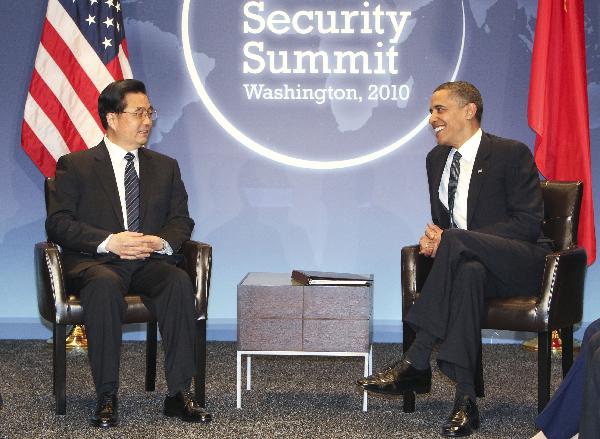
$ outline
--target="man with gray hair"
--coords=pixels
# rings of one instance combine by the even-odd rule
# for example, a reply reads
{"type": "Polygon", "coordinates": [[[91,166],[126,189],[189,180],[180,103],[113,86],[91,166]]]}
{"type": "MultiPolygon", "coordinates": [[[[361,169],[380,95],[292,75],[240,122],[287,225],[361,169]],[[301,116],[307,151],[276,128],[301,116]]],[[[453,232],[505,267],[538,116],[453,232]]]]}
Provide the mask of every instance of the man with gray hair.
{"type": "Polygon", "coordinates": [[[97,396],[96,408],[90,420],[92,426],[103,428],[115,427],[119,422],[118,409],[119,370],[122,338],[122,320],[127,307],[124,295],[128,291],[142,296],[145,304],[156,317],[160,328],[165,354],[165,374],[168,390],[163,407],[163,414],[189,422],[209,422],[213,416],[195,401],[189,391],[195,368],[194,348],[195,324],[194,288],[187,273],[177,266],[177,253],[183,242],[190,239],[194,223],[188,213],[188,197],[176,160],[145,148],[157,113],[147,96],[145,86],[140,80],[126,79],[111,83],[101,93],[98,100],[98,113],[107,136],[95,147],[63,156],[57,161],[55,187],[50,195],[46,229],[49,238],[61,246],[67,287],[79,292],[88,339],[88,355],[97,396]]]}

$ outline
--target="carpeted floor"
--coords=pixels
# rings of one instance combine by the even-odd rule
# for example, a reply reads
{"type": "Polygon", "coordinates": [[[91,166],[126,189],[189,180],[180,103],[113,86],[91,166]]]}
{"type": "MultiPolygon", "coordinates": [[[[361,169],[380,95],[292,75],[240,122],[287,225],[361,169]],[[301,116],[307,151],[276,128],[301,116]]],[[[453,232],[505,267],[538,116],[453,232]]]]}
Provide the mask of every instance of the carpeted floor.
{"type": "MultiPolygon", "coordinates": [[[[157,392],[144,392],[144,342],[128,342],[124,344],[121,366],[120,427],[107,431],[98,431],[88,426],[88,417],[96,404],[86,354],[69,353],[67,360],[67,415],[56,417],[51,387],[51,348],[43,341],[2,340],[0,344],[0,391],[4,400],[4,407],[0,412],[0,438],[176,438],[199,437],[222,438],[419,438],[437,438],[441,423],[450,412],[453,389],[451,382],[434,369],[434,383],[431,394],[418,397],[416,413],[402,413],[402,398],[369,397],[369,412],[362,412],[362,394],[352,384],[362,374],[363,362],[360,358],[302,357],[253,357],[253,390],[243,392],[242,409],[236,409],[236,345],[232,343],[208,343],[207,408],[215,414],[213,422],[207,425],[190,425],[164,417],[161,412],[165,389],[161,354],[159,358],[157,392]]],[[[528,438],[535,433],[533,421],[536,414],[536,354],[525,351],[518,345],[485,345],[483,354],[487,396],[478,402],[483,425],[474,438],[528,438]]],[[[377,344],[374,348],[374,370],[390,362],[400,353],[401,345],[377,344]]],[[[553,365],[553,387],[560,381],[559,362],[556,358],[553,365]]]]}

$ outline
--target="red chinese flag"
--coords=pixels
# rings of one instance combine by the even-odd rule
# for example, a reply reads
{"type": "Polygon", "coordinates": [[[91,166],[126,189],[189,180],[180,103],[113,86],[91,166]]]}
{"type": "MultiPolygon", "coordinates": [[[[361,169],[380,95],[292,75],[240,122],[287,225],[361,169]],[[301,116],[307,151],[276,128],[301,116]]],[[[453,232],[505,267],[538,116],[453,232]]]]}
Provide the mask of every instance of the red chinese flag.
{"type": "Polygon", "coordinates": [[[546,179],[568,181],[583,180],[584,188],[578,232],[578,243],[586,249],[588,257],[588,264],[592,264],[596,257],[596,246],[592,190],[586,67],[584,23],[584,0],[540,0],[538,4],[538,11],[534,42],[528,106],[528,119],[530,127],[536,132],[535,151],[535,160],[540,171],[546,179]]]}

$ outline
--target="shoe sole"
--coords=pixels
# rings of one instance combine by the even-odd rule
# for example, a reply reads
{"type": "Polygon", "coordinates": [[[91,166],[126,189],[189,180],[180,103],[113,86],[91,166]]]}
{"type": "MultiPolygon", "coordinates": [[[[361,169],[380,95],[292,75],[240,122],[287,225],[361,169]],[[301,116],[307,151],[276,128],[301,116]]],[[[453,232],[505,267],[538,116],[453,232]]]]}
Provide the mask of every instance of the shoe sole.
{"type": "Polygon", "coordinates": [[[472,431],[461,434],[450,434],[442,432],[439,434],[444,437],[465,437],[470,436],[475,433],[478,429],[479,428],[476,428],[472,427],[472,431]]]}
{"type": "Polygon", "coordinates": [[[370,393],[382,394],[391,395],[402,395],[408,392],[414,392],[418,394],[425,394],[430,393],[431,389],[431,382],[430,384],[419,386],[413,386],[409,388],[401,389],[383,389],[376,387],[372,387],[362,386],[362,389],[370,393]]]}
{"type": "Polygon", "coordinates": [[[118,426],[118,421],[117,421],[110,423],[98,422],[90,421],[90,425],[93,427],[102,429],[106,429],[118,426]]]}
{"type": "Polygon", "coordinates": [[[163,411],[164,416],[171,417],[171,418],[175,417],[183,421],[183,422],[196,423],[208,423],[212,421],[212,416],[207,418],[193,419],[185,418],[181,415],[179,413],[167,411],[163,411]]]}
{"type": "Polygon", "coordinates": [[[478,430],[479,430],[480,425],[480,421],[478,420],[471,424],[471,431],[460,434],[450,433],[444,433],[443,430],[440,434],[444,437],[466,437],[471,435],[477,431],[478,430]]]}

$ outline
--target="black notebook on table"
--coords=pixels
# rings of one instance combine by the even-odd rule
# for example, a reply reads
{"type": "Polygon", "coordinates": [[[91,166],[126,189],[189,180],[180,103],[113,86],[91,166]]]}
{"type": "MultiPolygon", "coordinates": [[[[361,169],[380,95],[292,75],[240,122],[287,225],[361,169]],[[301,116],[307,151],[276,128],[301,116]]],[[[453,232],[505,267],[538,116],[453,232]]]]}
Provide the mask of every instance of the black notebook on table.
{"type": "Polygon", "coordinates": [[[347,273],[326,272],[316,271],[293,270],[291,277],[293,280],[303,285],[353,285],[360,286],[369,285],[371,281],[370,277],[362,275],[347,273]]]}

